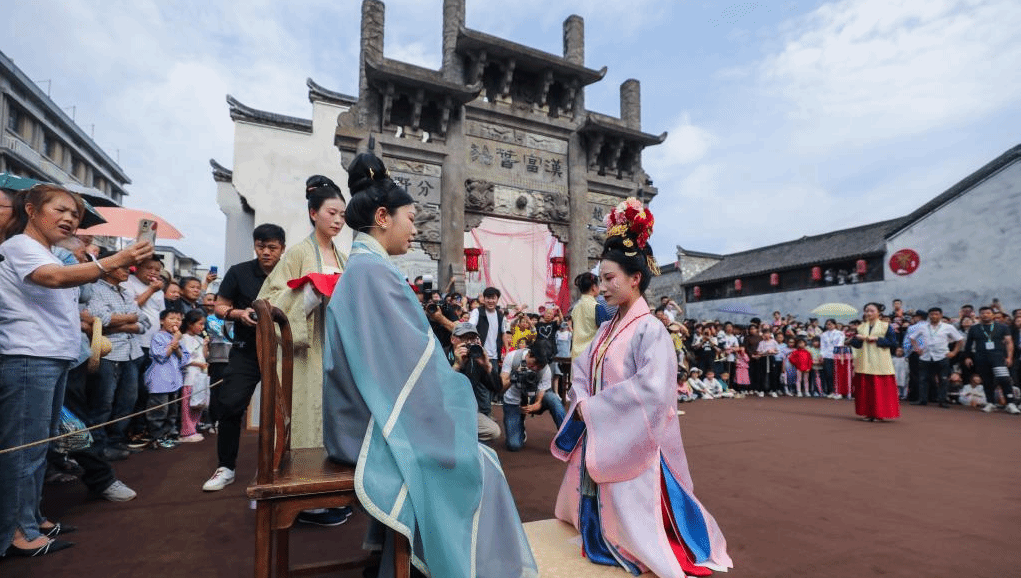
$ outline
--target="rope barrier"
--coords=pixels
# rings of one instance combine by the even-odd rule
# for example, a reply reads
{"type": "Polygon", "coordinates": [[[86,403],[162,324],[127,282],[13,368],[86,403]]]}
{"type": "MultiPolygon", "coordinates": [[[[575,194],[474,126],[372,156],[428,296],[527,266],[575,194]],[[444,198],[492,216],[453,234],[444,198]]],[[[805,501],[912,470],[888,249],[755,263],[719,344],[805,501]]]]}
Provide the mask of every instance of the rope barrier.
{"type": "MultiPolygon", "coordinates": [[[[92,431],[122,421],[165,407],[175,404],[181,403],[180,398],[172,401],[139,411],[107,422],[71,432],[51,437],[26,444],[9,448],[0,449],[0,455],[13,452],[48,443],[67,437],[79,435],[84,431],[92,431]]],[[[223,378],[207,387],[211,390],[223,383],[223,378]]]]}

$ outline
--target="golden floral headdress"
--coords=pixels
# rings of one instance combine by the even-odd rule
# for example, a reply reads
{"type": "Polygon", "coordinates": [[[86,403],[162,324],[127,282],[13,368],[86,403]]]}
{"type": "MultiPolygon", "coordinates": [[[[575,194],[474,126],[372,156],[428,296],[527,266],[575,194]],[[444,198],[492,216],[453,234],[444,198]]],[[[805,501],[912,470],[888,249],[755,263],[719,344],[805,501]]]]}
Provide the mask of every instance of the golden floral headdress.
{"type": "Polygon", "coordinates": [[[648,266],[653,275],[659,275],[660,271],[648,243],[649,238],[652,234],[655,220],[653,214],[637,198],[631,197],[616,206],[606,217],[607,238],[608,242],[615,237],[621,237],[625,255],[629,257],[636,257],[641,251],[646,257],[648,266]]]}

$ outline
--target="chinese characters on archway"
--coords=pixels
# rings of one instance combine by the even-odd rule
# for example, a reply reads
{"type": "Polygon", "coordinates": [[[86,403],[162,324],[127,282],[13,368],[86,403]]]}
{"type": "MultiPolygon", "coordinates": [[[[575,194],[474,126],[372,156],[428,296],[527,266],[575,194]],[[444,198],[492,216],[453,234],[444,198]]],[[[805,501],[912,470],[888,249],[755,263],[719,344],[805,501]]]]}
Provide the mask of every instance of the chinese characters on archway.
{"type": "Polygon", "coordinates": [[[503,171],[509,179],[519,178],[548,181],[557,184],[562,184],[566,181],[565,170],[565,160],[563,155],[498,143],[471,143],[468,152],[469,163],[482,172],[498,177],[503,171]]]}

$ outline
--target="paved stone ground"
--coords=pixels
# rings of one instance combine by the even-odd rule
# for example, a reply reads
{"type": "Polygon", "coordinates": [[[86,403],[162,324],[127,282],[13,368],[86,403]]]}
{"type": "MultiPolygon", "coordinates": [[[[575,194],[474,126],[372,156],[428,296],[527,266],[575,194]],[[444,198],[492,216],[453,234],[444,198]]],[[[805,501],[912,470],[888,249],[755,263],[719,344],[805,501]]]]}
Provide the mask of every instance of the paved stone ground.
{"type": "MultiPolygon", "coordinates": [[[[989,415],[963,408],[904,407],[902,420],[874,425],[854,420],[852,402],[817,399],[743,399],[685,403],[681,424],[697,494],[721,524],[736,566],[729,577],[1000,577],[1021,575],[1021,467],[1017,459],[1021,435],[1021,418],[998,413],[989,415]]],[[[141,494],[134,502],[115,504],[88,498],[81,484],[47,485],[43,509],[54,519],[79,527],[74,548],[35,560],[0,560],[0,577],[73,576],[77,578],[160,577],[251,577],[254,515],[242,490],[254,474],[255,436],[244,435],[237,483],[218,493],[203,494],[199,487],[216,466],[213,440],[165,451],[147,451],[115,465],[121,478],[141,494]]],[[[550,518],[564,466],[547,453],[554,427],[546,415],[528,420],[528,447],[514,455],[498,447],[524,522],[550,518]]],[[[307,561],[357,549],[366,519],[360,513],[346,525],[331,529],[301,527],[292,532],[292,559],[307,561]]]]}

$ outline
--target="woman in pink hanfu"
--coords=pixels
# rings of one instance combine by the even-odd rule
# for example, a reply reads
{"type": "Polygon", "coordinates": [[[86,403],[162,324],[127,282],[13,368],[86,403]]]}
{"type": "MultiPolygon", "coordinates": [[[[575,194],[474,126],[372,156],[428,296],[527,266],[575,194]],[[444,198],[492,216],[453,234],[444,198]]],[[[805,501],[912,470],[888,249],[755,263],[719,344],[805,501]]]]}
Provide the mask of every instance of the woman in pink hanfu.
{"type": "Polygon", "coordinates": [[[569,464],[556,502],[556,517],[575,526],[582,536],[583,555],[594,563],[622,567],[636,576],[649,570],[661,578],[683,578],[687,575],[703,576],[732,567],[724,536],[713,518],[695,496],[677,420],[675,383],[677,364],[671,339],[661,322],[653,316],[642,296],[657,269],[648,244],[654,217],[635,199],[628,199],[607,216],[608,233],[600,263],[600,288],[609,304],[618,306],[616,317],[602,325],[593,341],[574,362],[568,415],[550,448],[554,456],[569,464]]]}

